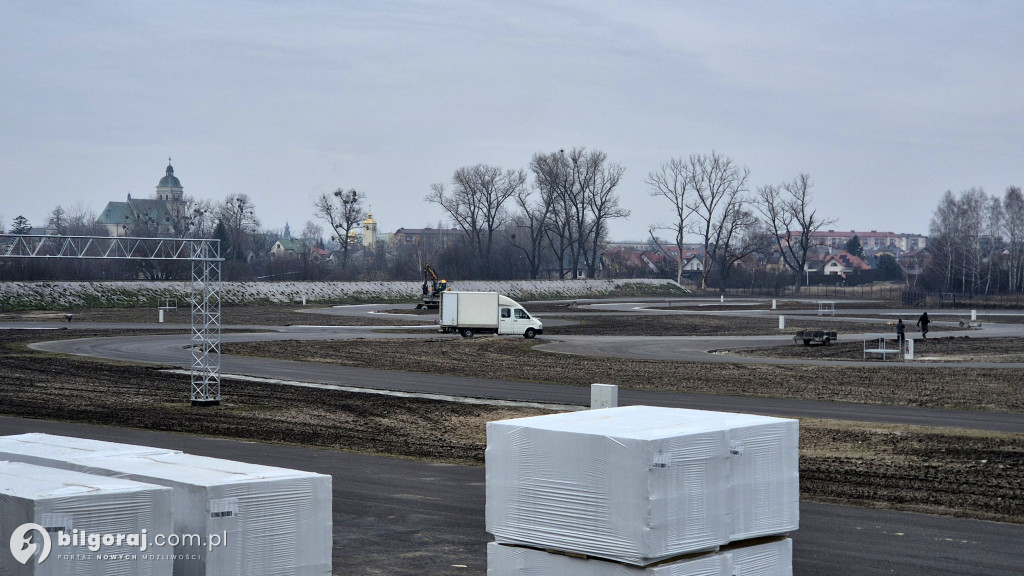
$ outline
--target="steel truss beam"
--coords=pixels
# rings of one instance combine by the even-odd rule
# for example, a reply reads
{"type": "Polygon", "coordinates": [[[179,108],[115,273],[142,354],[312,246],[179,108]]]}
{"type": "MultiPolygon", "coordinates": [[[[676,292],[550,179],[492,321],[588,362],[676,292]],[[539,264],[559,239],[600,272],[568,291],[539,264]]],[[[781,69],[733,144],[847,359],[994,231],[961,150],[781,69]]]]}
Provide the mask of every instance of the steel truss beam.
{"type": "Polygon", "coordinates": [[[220,241],[215,239],[191,239],[79,236],[20,235],[0,234],[0,258],[71,259],[107,259],[149,261],[191,261],[191,299],[192,303],[191,346],[192,359],[190,396],[193,405],[216,405],[220,400],[221,281],[220,264],[220,241]]]}

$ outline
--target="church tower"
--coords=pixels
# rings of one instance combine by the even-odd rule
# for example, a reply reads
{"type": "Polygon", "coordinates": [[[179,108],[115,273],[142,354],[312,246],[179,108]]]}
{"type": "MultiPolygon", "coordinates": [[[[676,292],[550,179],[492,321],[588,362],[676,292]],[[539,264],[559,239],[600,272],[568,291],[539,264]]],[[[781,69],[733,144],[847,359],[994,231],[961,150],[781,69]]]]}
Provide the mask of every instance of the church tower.
{"type": "Polygon", "coordinates": [[[156,188],[155,199],[167,202],[179,202],[183,201],[183,188],[178,178],[174,176],[174,170],[169,158],[169,163],[166,169],[165,175],[159,182],[156,188]]]}
{"type": "Polygon", "coordinates": [[[363,232],[363,247],[371,251],[376,251],[377,237],[377,222],[372,218],[372,213],[368,213],[367,218],[363,220],[362,224],[363,232]]]}

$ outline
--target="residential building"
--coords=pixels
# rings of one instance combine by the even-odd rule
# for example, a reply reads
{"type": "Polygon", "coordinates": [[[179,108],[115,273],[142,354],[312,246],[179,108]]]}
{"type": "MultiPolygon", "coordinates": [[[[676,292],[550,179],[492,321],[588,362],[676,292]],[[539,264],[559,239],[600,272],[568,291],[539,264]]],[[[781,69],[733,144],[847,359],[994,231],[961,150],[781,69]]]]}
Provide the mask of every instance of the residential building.
{"type": "Polygon", "coordinates": [[[446,247],[461,241],[465,234],[460,230],[456,229],[412,228],[399,228],[393,235],[394,242],[397,247],[405,245],[415,245],[432,244],[439,247],[446,247]]]}
{"type": "Polygon", "coordinates": [[[878,249],[888,247],[896,247],[903,251],[916,250],[926,247],[927,237],[922,235],[901,233],[870,231],[855,231],[819,230],[811,233],[812,244],[826,246],[833,249],[845,249],[846,243],[856,236],[864,249],[878,249]]]}
{"type": "Polygon", "coordinates": [[[299,239],[285,238],[281,238],[273,245],[270,251],[273,256],[278,257],[294,257],[309,253],[309,246],[299,239]]]}

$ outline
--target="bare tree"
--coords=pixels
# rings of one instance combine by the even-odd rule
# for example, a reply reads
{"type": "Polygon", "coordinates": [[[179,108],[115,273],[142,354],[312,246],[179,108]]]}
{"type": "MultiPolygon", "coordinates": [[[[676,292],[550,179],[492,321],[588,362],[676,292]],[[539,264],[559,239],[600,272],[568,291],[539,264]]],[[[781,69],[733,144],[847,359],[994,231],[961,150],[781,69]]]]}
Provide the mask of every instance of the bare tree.
{"type": "Polygon", "coordinates": [[[505,205],[526,183],[526,173],[522,170],[508,170],[504,172],[498,167],[479,164],[474,166],[458,168],[452,176],[452,187],[450,191],[441,183],[434,184],[426,200],[440,205],[465,234],[474,250],[478,265],[485,278],[490,278],[492,269],[491,257],[496,236],[509,218],[505,205]]]}
{"type": "Polygon", "coordinates": [[[982,214],[983,218],[984,238],[979,242],[979,246],[982,250],[982,256],[985,266],[984,293],[988,294],[994,291],[999,291],[1001,282],[1001,262],[1004,243],[1002,238],[1003,222],[1005,216],[1001,200],[996,196],[991,196],[988,201],[982,214]]]}
{"type": "Polygon", "coordinates": [[[656,197],[663,197],[672,203],[674,220],[668,226],[652,226],[650,230],[651,237],[661,247],[660,243],[655,234],[655,229],[666,228],[674,232],[674,245],[677,251],[675,255],[665,252],[676,261],[676,282],[681,284],[683,268],[682,257],[684,249],[684,238],[688,216],[692,213],[687,204],[691,182],[688,176],[688,163],[681,159],[673,159],[662,165],[659,171],[650,173],[645,181],[651,189],[650,195],[656,197]]]}
{"type": "Polygon", "coordinates": [[[351,232],[367,217],[362,205],[365,195],[353,189],[345,191],[339,187],[332,195],[337,200],[332,200],[331,195],[323,194],[314,202],[315,216],[320,219],[326,221],[334,232],[333,239],[338,242],[342,255],[342,267],[346,266],[348,262],[349,238],[351,232]]]}
{"type": "Polygon", "coordinates": [[[311,247],[322,247],[323,243],[323,228],[312,221],[307,220],[304,226],[301,237],[306,244],[311,247]]]}
{"type": "Polygon", "coordinates": [[[506,237],[512,247],[523,254],[527,261],[529,278],[534,279],[539,277],[545,254],[544,243],[553,208],[553,192],[536,184],[533,189],[524,186],[515,194],[515,200],[519,210],[510,223],[506,237]]]}
{"type": "Polygon", "coordinates": [[[216,221],[216,214],[212,203],[208,200],[185,196],[181,205],[171,210],[172,226],[175,234],[182,238],[211,238],[216,221]]]}
{"type": "Polygon", "coordinates": [[[712,271],[715,261],[713,252],[717,236],[721,236],[724,232],[722,224],[726,222],[737,223],[734,212],[742,201],[741,193],[746,191],[746,183],[749,176],[749,168],[736,166],[732,159],[726,156],[713,152],[709,155],[691,155],[687,163],[687,170],[693,192],[688,203],[688,207],[697,220],[695,226],[703,242],[701,278],[701,289],[707,289],[707,280],[712,271]],[[722,201],[727,201],[726,207],[722,207],[722,201]]]}
{"type": "Polygon", "coordinates": [[[724,291],[736,264],[753,254],[765,252],[773,244],[762,223],[752,211],[745,208],[746,198],[740,194],[740,189],[729,191],[722,203],[718,216],[712,228],[713,241],[707,245],[706,254],[710,254],[709,261],[714,263],[720,283],[720,289],[724,291]]]}
{"type": "Polygon", "coordinates": [[[767,185],[758,188],[755,206],[762,216],[766,225],[773,236],[784,264],[797,275],[793,290],[799,294],[801,281],[812,245],[812,234],[824,226],[834,223],[834,220],[819,217],[816,210],[811,208],[811,191],[812,184],[809,174],[802,173],[792,181],[776,186],[767,185]]]}
{"type": "Polygon", "coordinates": [[[619,197],[616,190],[625,171],[624,167],[616,163],[606,163],[607,156],[604,152],[593,151],[581,157],[587,169],[577,172],[584,177],[582,181],[586,209],[583,220],[589,222],[580,235],[581,241],[586,241],[581,251],[586,265],[589,278],[595,278],[600,264],[601,248],[607,239],[607,229],[609,220],[617,218],[628,218],[631,211],[620,206],[619,197]]]}
{"type": "Polygon", "coordinates": [[[535,155],[531,167],[537,176],[538,186],[553,193],[552,200],[551,224],[548,228],[548,243],[559,262],[560,277],[565,277],[567,264],[574,275],[584,267],[590,277],[596,276],[600,264],[601,248],[606,239],[608,222],[612,219],[629,217],[630,211],[620,206],[617,189],[625,169],[617,163],[609,163],[604,152],[575,148],[567,155],[562,151],[546,155],[535,155]]]}
{"type": "Polygon", "coordinates": [[[535,176],[535,182],[541,194],[551,205],[544,231],[544,238],[557,265],[559,278],[565,278],[567,264],[573,268],[574,274],[579,262],[579,242],[577,236],[577,229],[574,224],[577,214],[575,207],[580,205],[582,200],[581,191],[574,184],[572,163],[562,150],[551,154],[534,154],[530,166],[535,176]]]}
{"type": "Polygon", "coordinates": [[[257,254],[256,237],[259,232],[260,223],[256,216],[254,206],[250,198],[245,193],[235,193],[228,196],[218,207],[217,211],[219,220],[223,225],[223,229],[228,246],[222,247],[224,258],[229,260],[246,261],[257,254]]]}
{"type": "Polygon", "coordinates": [[[1008,244],[1007,248],[1008,254],[1006,261],[1008,277],[1008,284],[1007,289],[1012,292],[1019,291],[1024,287],[1024,195],[1019,187],[1012,186],[1007,189],[1002,203],[1004,212],[1003,229],[1008,244]]]}

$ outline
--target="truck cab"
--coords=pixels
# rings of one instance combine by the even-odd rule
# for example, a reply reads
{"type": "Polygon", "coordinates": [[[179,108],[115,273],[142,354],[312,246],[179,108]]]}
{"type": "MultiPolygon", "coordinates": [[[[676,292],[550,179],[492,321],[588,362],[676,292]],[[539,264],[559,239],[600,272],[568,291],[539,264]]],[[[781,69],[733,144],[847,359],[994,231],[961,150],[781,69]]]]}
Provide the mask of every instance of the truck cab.
{"type": "Polygon", "coordinates": [[[534,318],[518,303],[505,296],[499,296],[499,305],[498,334],[521,334],[528,339],[543,332],[543,326],[539,319],[534,318]]]}

